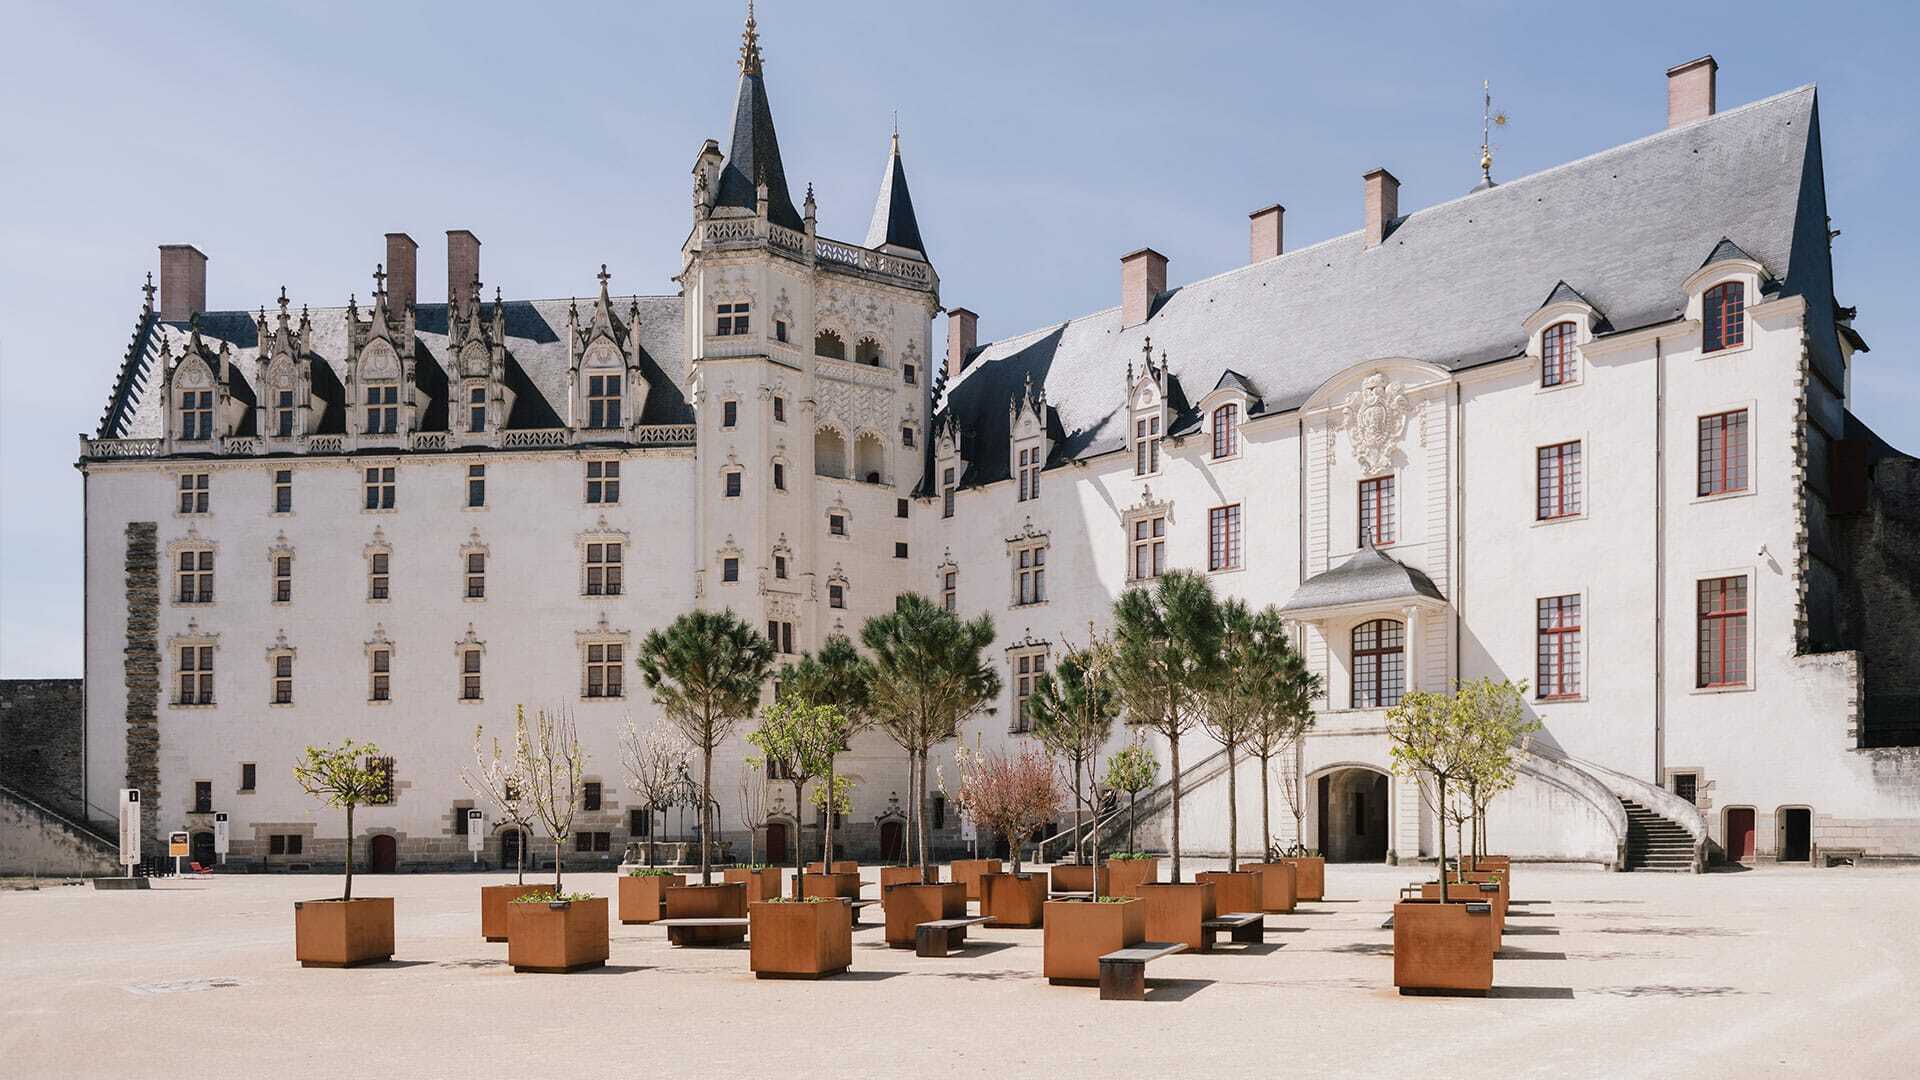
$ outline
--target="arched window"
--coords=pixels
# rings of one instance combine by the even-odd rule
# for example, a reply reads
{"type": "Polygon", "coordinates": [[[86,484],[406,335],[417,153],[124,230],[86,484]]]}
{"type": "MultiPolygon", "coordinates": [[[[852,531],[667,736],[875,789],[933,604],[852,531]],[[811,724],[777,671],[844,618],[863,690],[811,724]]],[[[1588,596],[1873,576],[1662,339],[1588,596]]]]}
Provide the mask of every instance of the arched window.
{"type": "Polygon", "coordinates": [[[1218,407],[1213,414],[1213,457],[1217,459],[1230,457],[1238,453],[1238,404],[1229,403],[1218,407]]]}
{"type": "Polygon", "coordinates": [[[1576,326],[1570,321],[1555,324],[1544,330],[1542,338],[1542,386],[1555,386],[1572,382],[1574,377],[1573,356],[1576,326]]]}
{"type": "Polygon", "coordinates": [[[881,347],[872,337],[863,337],[856,346],[854,362],[869,366],[880,366],[882,358],[881,347]]]}
{"type": "Polygon", "coordinates": [[[1352,631],[1352,708],[1387,708],[1399,704],[1405,689],[1405,652],[1404,625],[1398,621],[1381,619],[1363,623],[1352,631]]]}
{"type": "Polygon", "coordinates": [[[815,344],[815,352],[816,356],[838,359],[845,359],[846,355],[844,342],[838,334],[831,330],[823,330],[817,334],[815,344]]]}
{"type": "Polygon", "coordinates": [[[855,479],[870,483],[884,483],[886,458],[883,441],[869,432],[860,435],[856,441],[855,450],[855,479]]]}
{"type": "Polygon", "coordinates": [[[1723,283],[1707,291],[1704,298],[1703,313],[1703,352],[1713,352],[1741,346],[1744,342],[1744,285],[1738,281],[1723,283]]]}
{"type": "Polygon", "coordinates": [[[815,475],[839,478],[846,477],[847,461],[846,443],[841,433],[832,428],[823,427],[816,431],[814,453],[815,475]]]}

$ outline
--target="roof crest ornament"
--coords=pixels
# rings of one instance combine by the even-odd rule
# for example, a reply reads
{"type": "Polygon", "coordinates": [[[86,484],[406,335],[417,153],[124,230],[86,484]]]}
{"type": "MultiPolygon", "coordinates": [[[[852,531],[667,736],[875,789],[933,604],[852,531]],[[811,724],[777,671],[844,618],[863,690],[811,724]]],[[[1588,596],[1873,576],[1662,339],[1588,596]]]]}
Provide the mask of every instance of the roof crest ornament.
{"type": "Polygon", "coordinates": [[[739,66],[741,75],[759,77],[762,73],[762,59],[759,47],[753,0],[748,0],[747,13],[740,49],[739,66]]]}

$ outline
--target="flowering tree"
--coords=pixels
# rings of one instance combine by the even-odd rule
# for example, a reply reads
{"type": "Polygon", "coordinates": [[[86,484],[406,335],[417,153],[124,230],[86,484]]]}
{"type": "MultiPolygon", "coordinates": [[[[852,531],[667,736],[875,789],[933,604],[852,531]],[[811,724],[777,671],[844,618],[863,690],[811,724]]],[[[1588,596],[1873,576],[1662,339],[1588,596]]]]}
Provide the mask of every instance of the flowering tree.
{"type": "Polygon", "coordinates": [[[537,710],[530,725],[523,707],[516,707],[516,767],[525,786],[533,810],[555,847],[555,897],[563,897],[562,882],[563,846],[571,831],[571,824],[578,807],[585,756],[579,744],[575,722],[569,710],[537,710]]]}
{"type": "MultiPolygon", "coordinates": [[[[486,798],[496,809],[499,823],[517,829],[523,837],[530,834],[533,816],[522,780],[518,773],[515,758],[506,754],[497,738],[492,741],[490,753],[485,743],[483,726],[476,726],[474,741],[474,764],[461,772],[462,780],[471,791],[486,798]]],[[[517,883],[523,885],[527,846],[524,841],[518,845],[517,883]]]]}
{"type": "Polygon", "coordinates": [[[651,815],[670,802],[676,792],[677,778],[689,762],[690,748],[678,730],[668,722],[657,723],[644,734],[640,733],[629,717],[622,740],[622,763],[630,788],[650,816],[647,834],[647,864],[652,867],[656,861],[655,831],[652,827],[651,815]]]}
{"type": "Polygon", "coordinates": [[[1030,747],[1011,756],[996,750],[973,752],[962,746],[957,753],[960,776],[958,802],[976,823],[1008,837],[1013,874],[1021,873],[1021,842],[1036,827],[1048,821],[1057,812],[1061,791],[1052,763],[1042,751],[1030,747]]]}
{"type": "Polygon", "coordinates": [[[302,761],[293,768],[295,780],[307,794],[321,799],[329,805],[344,809],[346,816],[346,855],[342,900],[350,900],[354,861],[354,812],[357,805],[375,801],[386,792],[388,781],[386,770],[371,763],[381,752],[372,743],[357,743],[349,737],[336,748],[306,746],[302,761]]]}

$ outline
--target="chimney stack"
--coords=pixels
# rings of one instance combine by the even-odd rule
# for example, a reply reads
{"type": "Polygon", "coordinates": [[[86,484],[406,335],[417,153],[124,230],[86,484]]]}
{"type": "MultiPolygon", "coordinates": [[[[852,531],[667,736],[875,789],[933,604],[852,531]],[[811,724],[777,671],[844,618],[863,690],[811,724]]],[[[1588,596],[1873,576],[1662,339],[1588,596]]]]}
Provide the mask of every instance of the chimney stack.
{"type": "Polygon", "coordinates": [[[1668,129],[1710,117],[1716,112],[1717,61],[1709,54],[1676,66],[1667,70],[1668,90],[1668,129]]]}
{"type": "Polygon", "coordinates": [[[447,283],[450,309],[460,309],[473,297],[475,288],[480,281],[479,274],[480,241],[467,229],[447,231],[447,283]]]}
{"type": "Polygon", "coordinates": [[[207,257],[191,244],[160,245],[161,270],[160,281],[160,319],[170,322],[185,322],[206,309],[206,269],[207,257]]]}
{"type": "Polygon", "coordinates": [[[977,344],[977,314],[968,309],[957,307],[948,309],[948,339],[945,369],[948,381],[957,378],[965,368],[969,355],[977,344]]]}
{"type": "Polygon", "coordinates": [[[1150,248],[1142,248],[1121,257],[1123,282],[1122,309],[1122,328],[1146,322],[1153,300],[1166,289],[1166,277],[1167,257],[1150,248]]]}
{"type": "Polygon", "coordinates": [[[1383,167],[1364,174],[1365,196],[1364,200],[1366,247],[1371,248],[1383,242],[1398,216],[1398,201],[1399,181],[1383,167]]]}
{"type": "Polygon", "coordinates": [[[1250,262],[1257,262],[1277,256],[1283,252],[1283,223],[1285,207],[1276,203],[1250,213],[1250,262]]]}
{"type": "Polygon", "coordinates": [[[389,310],[398,315],[417,303],[417,245],[407,233],[386,233],[386,266],[389,310]]]}

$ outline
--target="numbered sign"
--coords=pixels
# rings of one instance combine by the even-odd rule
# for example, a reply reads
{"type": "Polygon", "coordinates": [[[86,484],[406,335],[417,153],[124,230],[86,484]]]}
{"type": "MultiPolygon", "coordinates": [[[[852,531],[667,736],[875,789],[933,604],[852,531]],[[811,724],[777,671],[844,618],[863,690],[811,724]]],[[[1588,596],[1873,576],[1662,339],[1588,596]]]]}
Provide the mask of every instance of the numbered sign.
{"type": "Polygon", "coordinates": [[[978,843],[977,827],[971,817],[964,814],[961,819],[961,839],[968,844],[978,843]]]}
{"type": "Polygon", "coordinates": [[[218,811],[215,815],[214,847],[215,853],[223,858],[229,853],[229,826],[228,813],[218,811]]]}
{"type": "Polygon", "coordinates": [[[484,849],[486,838],[483,812],[478,809],[470,809],[466,811],[468,844],[470,852],[477,857],[484,849]]]}
{"type": "Polygon", "coordinates": [[[141,844],[140,791],[136,789],[121,789],[119,801],[119,843],[121,864],[129,868],[141,862],[141,844]]]}

